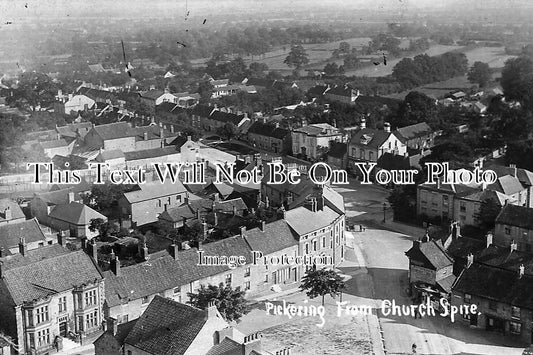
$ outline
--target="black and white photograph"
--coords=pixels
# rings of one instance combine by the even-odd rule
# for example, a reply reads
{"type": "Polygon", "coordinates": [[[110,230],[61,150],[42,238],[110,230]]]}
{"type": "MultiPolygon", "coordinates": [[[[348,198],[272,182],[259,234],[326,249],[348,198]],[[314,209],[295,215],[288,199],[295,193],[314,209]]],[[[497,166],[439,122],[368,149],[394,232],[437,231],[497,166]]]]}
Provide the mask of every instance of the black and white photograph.
{"type": "Polygon", "coordinates": [[[0,355],[474,355],[533,355],[533,0],[0,0],[0,355]]]}

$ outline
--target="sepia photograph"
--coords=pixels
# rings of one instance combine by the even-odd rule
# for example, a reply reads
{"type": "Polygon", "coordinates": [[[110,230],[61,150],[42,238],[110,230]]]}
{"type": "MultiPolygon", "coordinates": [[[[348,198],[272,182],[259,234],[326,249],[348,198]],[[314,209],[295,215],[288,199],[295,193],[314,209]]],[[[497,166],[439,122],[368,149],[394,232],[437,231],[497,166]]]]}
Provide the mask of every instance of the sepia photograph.
{"type": "Polygon", "coordinates": [[[533,355],[533,1],[521,0],[0,0],[0,355],[474,355],[533,355]]]}

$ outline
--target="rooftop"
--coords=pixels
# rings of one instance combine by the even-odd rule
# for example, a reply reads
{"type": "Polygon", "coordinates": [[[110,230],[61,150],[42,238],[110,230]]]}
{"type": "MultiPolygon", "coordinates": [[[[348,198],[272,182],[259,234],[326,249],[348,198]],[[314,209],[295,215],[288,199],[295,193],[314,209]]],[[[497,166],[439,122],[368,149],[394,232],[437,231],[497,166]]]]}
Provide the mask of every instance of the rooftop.
{"type": "Polygon", "coordinates": [[[502,209],[496,219],[496,224],[501,224],[515,226],[529,230],[533,230],[533,208],[531,208],[509,204],[506,204],[502,209]]]}

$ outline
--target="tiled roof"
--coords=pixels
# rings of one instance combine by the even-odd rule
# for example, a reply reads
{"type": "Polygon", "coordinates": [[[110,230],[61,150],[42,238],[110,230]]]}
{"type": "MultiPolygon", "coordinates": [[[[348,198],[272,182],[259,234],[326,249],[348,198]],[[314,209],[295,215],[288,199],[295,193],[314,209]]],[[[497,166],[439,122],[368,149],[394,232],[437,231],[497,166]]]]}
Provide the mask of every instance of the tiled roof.
{"type": "Polygon", "coordinates": [[[6,198],[7,199],[0,199],[0,221],[2,221],[6,220],[5,211],[8,207],[11,212],[11,216],[10,220],[14,219],[25,218],[25,216],[20,207],[17,203],[11,200],[6,198]]]}
{"type": "Polygon", "coordinates": [[[313,212],[309,209],[303,206],[290,210],[286,212],[286,220],[290,227],[299,235],[304,235],[322,228],[330,226],[340,215],[328,206],[324,206],[322,211],[313,212]]]}
{"type": "MultiPolygon", "coordinates": [[[[150,260],[145,262],[130,266],[120,268],[120,276],[117,276],[110,271],[104,273],[106,280],[105,287],[106,301],[109,306],[114,306],[129,301],[152,295],[205,278],[231,270],[228,266],[214,266],[198,265],[198,255],[196,247],[186,250],[180,251],[176,260],[166,251],[158,252],[150,255],[150,260]]],[[[238,236],[202,245],[205,255],[242,255],[246,257],[247,261],[251,262],[250,249],[245,240],[238,236]]]]}
{"type": "Polygon", "coordinates": [[[235,125],[238,125],[244,117],[243,115],[238,115],[233,113],[229,113],[218,110],[214,110],[209,117],[209,118],[214,120],[217,121],[225,123],[231,123],[235,125]]]}
{"type": "Polygon", "coordinates": [[[78,91],[78,93],[83,94],[94,100],[99,99],[112,99],[114,98],[114,94],[112,92],[101,90],[84,87],[81,87],[78,91]]]}
{"type": "Polygon", "coordinates": [[[453,287],[453,291],[457,291],[474,295],[487,299],[527,309],[533,310],[533,276],[525,275],[520,278],[518,276],[518,270],[512,271],[486,265],[475,263],[468,268],[464,269],[453,287]]]}
{"type": "Polygon", "coordinates": [[[474,262],[477,263],[496,267],[516,272],[520,265],[524,265],[524,273],[533,277],[533,255],[527,252],[515,250],[511,252],[510,247],[504,247],[493,244],[487,248],[484,240],[483,244],[484,248],[480,248],[477,253],[474,253],[474,262]]]}
{"type": "Polygon", "coordinates": [[[46,238],[36,219],[33,219],[17,223],[0,224],[0,247],[2,247],[6,250],[17,246],[21,238],[24,237],[27,244],[28,243],[41,242],[46,243],[46,238]]]}
{"type": "Polygon", "coordinates": [[[274,125],[267,124],[260,122],[255,122],[248,128],[248,133],[257,134],[274,138],[279,139],[283,139],[289,135],[290,135],[290,131],[282,128],[277,127],[274,125]]]}
{"type": "Polygon", "coordinates": [[[131,128],[127,122],[117,122],[113,123],[95,126],[93,128],[98,135],[104,140],[109,140],[123,138],[132,136],[134,134],[131,128]]]}
{"type": "Polygon", "coordinates": [[[408,140],[423,136],[431,133],[433,131],[432,130],[428,124],[424,122],[423,122],[403,127],[397,129],[397,131],[404,139],[408,140]]]}
{"type": "Polygon", "coordinates": [[[68,146],[68,143],[63,139],[58,139],[60,140],[56,140],[41,142],[40,145],[41,145],[43,149],[49,149],[63,147],[68,146]]]}
{"type": "Polygon", "coordinates": [[[123,158],[125,157],[124,153],[120,150],[116,149],[118,150],[105,150],[100,153],[99,154],[97,157],[100,161],[107,161],[107,160],[123,158]]]}
{"type": "Polygon", "coordinates": [[[62,205],[58,205],[50,212],[49,217],[68,222],[69,223],[79,225],[88,225],[92,219],[96,219],[99,218],[104,220],[108,219],[105,216],[85,205],[77,202],[71,202],[71,203],[62,205]]]}
{"type": "Polygon", "coordinates": [[[182,221],[184,217],[188,219],[195,218],[198,209],[201,213],[212,212],[213,204],[214,202],[215,211],[230,213],[233,211],[234,205],[237,211],[242,211],[247,209],[247,206],[241,198],[216,202],[206,199],[190,200],[189,203],[176,207],[170,208],[162,213],[159,218],[165,220],[176,222],[182,221]]]}
{"type": "Polygon", "coordinates": [[[207,320],[207,311],[199,309],[158,296],[156,296],[148,306],[126,338],[125,343],[133,346],[147,353],[155,355],[181,355],[185,354],[194,340],[203,328],[207,320]]]}
{"type": "Polygon", "coordinates": [[[142,97],[155,100],[161,96],[165,93],[163,90],[148,90],[150,91],[143,92],[139,95],[142,97]]]}
{"type": "Polygon", "coordinates": [[[162,129],[156,125],[149,126],[139,126],[132,129],[134,136],[135,134],[136,141],[140,141],[144,140],[145,132],[147,135],[147,139],[151,140],[153,139],[157,139],[174,137],[178,135],[177,133],[171,133],[169,130],[163,129],[163,132],[161,132],[162,129]],[[161,133],[163,134],[161,137],[161,133]]]}
{"type": "MultiPolygon", "coordinates": [[[[36,300],[54,294],[72,289],[75,285],[80,285],[102,280],[102,276],[91,258],[84,251],[75,251],[73,252],[67,252],[27,264],[20,266],[9,267],[2,270],[3,277],[0,281],[4,283],[9,291],[11,297],[16,305],[20,305],[24,302],[36,300]]],[[[24,258],[20,254],[15,257],[24,258]]]]}
{"type": "Polygon", "coordinates": [[[76,184],[54,184],[50,189],[51,193],[53,191],[57,191],[67,189],[71,192],[79,193],[89,191],[91,190],[91,185],[83,178],[82,177],[80,183],[76,184]]]}
{"type": "Polygon", "coordinates": [[[497,191],[507,195],[511,195],[519,192],[525,189],[522,185],[518,178],[511,175],[504,175],[506,176],[499,177],[496,182],[488,186],[489,189],[497,191]]]}
{"type": "Polygon", "coordinates": [[[255,251],[260,251],[265,255],[273,253],[298,244],[286,221],[284,220],[278,220],[265,225],[265,231],[258,227],[245,232],[245,238],[254,252],[255,251]]]}
{"type": "Polygon", "coordinates": [[[515,226],[529,230],[533,230],[533,208],[526,207],[507,204],[502,209],[496,219],[496,224],[502,224],[515,226]]]}
{"type": "Polygon", "coordinates": [[[211,182],[204,190],[207,192],[215,191],[220,194],[224,198],[229,195],[234,191],[233,187],[225,183],[217,183],[211,182]]]}
{"type": "MultiPolygon", "coordinates": [[[[533,173],[525,169],[520,168],[516,168],[516,175],[522,184],[529,186],[533,185],[533,173]]],[[[485,168],[495,171],[498,177],[501,177],[507,175],[515,175],[515,168],[513,167],[498,165],[486,165],[488,166],[485,168]]]]}
{"type": "Polygon", "coordinates": [[[74,200],[77,201],[81,200],[80,196],[74,187],[63,189],[58,190],[34,194],[35,198],[40,198],[45,202],[52,205],[66,204],[69,203],[69,193],[72,192],[74,193],[74,200]]]}
{"type": "Polygon", "coordinates": [[[453,265],[453,261],[451,259],[446,253],[438,244],[435,240],[432,240],[428,242],[418,242],[414,244],[412,248],[407,251],[406,254],[410,259],[413,258],[419,261],[421,256],[424,258],[437,270],[441,269],[448,266],[453,265]]]}
{"type": "Polygon", "coordinates": [[[153,182],[139,185],[140,189],[133,191],[124,193],[124,196],[128,202],[133,203],[159,198],[172,195],[184,193],[187,191],[181,182],[178,180],[173,184],[170,180],[166,180],[166,182],[162,183],[158,181],[153,182]]]}
{"type": "Polygon", "coordinates": [[[447,253],[455,259],[460,258],[465,258],[470,253],[476,253],[481,250],[485,248],[486,242],[482,240],[465,237],[459,237],[452,240],[450,244],[446,250],[447,253]]]}
{"type": "MultiPolygon", "coordinates": [[[[225,337],[221,342],[215,345],[208,351],[206,355],[239,355],[243,353],[243,345],[232,339],[225,337]]],[[[246,355],[251,355],[251,353],[246,355]]]]}

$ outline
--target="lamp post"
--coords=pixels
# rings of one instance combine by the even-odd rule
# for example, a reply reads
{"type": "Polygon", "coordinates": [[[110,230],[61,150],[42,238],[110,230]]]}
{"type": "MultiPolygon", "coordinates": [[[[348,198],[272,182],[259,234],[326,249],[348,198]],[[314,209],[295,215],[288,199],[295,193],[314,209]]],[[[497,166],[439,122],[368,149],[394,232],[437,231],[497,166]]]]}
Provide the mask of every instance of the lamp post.
{"type": "Polygon", "coordinates": [[[386,221],[386,208],[387,206],[385,202],[383,202],[383,223],[387,222],[386,221]]]}

